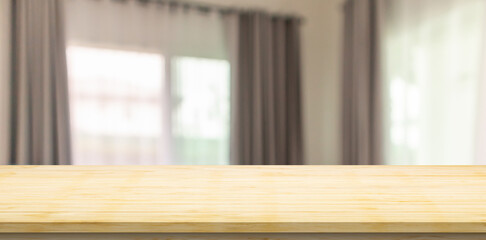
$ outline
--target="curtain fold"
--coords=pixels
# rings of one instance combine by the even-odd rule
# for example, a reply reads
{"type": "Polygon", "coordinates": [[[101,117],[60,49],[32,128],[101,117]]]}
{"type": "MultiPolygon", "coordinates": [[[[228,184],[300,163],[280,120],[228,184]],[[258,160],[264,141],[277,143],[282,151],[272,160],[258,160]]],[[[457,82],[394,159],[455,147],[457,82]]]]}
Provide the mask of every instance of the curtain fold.
{"type": "Polygon", "coordinates": [[[25,165],[69,164],[71,156],[68,99],[67,74],[64,36],[64,24],[62,2],[58,0],[44,0],[40,1],[24,0],[14,0],[12,4],[12,66],[11,99],[11,141],[10,164],[25,165]]]}
{"type": "Polygon", "coordinates": [[[239,14],[238,62],[237,67],[238,75],[234,82],[235,86],[234,93],[236,102],[233,112],[236,119],[233,123],[233,140],[239,143],[233,145],[233,158],[237,163],[245,165],[292,165],[303,164],[302,139],[301,104],[300,39],[300,20],[295,18],[288,18],[272,16],[263,12],[245,12],[239,14]]]}
{"type": "Polygon", "coordinates": [[[11,0],[0,0],[0,30],[3,34],[3,36],[0,40],[0,165],[5,165],[9,163],[9,133],[10,129],[9,122],[9,115],[10,77],[10,62],[11,56],[10,52],[11,28],[11,0]]]}
{"type": "Polygon", "coordinates": [[[383,13],[383,2],[379,0],[348,0],[345,4],[345,31],[343,77],[342,86],[343,92],[342,139],[342,163],[348,165],[362,165],[379,164],[383,163],[382,136],[382,111],[381,106],[382,92],[380,38],[383,13]]]}

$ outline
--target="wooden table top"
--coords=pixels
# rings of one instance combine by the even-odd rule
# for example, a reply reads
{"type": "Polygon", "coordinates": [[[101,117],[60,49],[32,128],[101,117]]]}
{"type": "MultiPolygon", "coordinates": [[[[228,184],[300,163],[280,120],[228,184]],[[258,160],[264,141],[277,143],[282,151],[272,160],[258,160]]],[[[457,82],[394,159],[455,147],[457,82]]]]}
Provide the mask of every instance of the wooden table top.
{"type": "Polygon", "coordinates": [[[395,166],[226,166],[219,167],[201,166],[44,166],[1,166],[0,171],[0,233],[52,233],[61,232],[90,233],[163,233],[396,233],[486,233],[486,167],[476,166],[401,167],[395,166]]]}

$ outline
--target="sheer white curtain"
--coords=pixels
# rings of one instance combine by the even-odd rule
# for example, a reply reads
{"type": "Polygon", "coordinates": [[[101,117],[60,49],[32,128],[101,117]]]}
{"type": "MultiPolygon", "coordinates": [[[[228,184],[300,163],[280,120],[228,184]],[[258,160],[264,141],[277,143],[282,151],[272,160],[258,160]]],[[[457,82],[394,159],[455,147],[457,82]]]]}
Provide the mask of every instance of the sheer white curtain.
{"type": "Polygon", "coordinates": [[[67,19],[68,57],[72,116],[74,164],[229,164],[230,87],[230,70],[224,16],[219,12],[172,3],[162,3],[154,1],[124,0],[66,0],[67,19]]]}
{"type": "Polygon", "coordinates": [[[387,16],[384,35],[385,51],[385,99],[386,158],[388,164],[450,165],[461,164],[476,164],[475,157],[476,150],[484,146],[478,143],[478,126],[484,125],[484,121],[478,122],[479,103],[484,104],[477,94],[485,95],[486,91],[477,91],[485,80],[481,71],[484,67],[483,61],[484,31],[486,26],[485,9],[485,0],[388,0],[387,5],[387,16]]]}
{"type": "Polygon", "coordinates": [[[478,85],[477,94],[478,103],[476,107],[477,111],[477,120],[475,124],[476,130],[475,155],[475,159],[474,164],[482,165],[486,165],[486,30],[483,33],[483,38],[481,56],[482,57],[480,78],[481,79],[478,85]]]}

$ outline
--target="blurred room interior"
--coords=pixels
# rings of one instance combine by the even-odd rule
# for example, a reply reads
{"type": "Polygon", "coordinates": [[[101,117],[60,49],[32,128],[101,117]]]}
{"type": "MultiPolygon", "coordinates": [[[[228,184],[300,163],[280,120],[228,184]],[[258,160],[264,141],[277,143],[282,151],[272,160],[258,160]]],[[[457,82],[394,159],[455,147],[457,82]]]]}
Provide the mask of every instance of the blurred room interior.
{"type": "Polygon", "coordinates": [[[483,165],[486,161],[486,0],[125,0],[0,0],[0,164],[25,165],[272,165],[483,165]]]}

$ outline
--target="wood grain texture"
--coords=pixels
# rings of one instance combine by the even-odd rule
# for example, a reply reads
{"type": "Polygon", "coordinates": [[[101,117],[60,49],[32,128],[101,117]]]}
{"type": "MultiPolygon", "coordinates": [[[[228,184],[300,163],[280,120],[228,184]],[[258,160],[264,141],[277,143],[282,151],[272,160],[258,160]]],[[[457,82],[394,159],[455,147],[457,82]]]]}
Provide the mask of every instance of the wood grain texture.
{"type": "Polygon", "coordinates": [[[65,166],[0,166],[0,233],[57,233],[61,232],[86,233],[345,233],[486,233],[486,167],[475,166],[435,167],[358,166],[277,166],[273,167],[251,166],[204,167],[190,166],[155,166],[99,167],[65,166]]]}
{"type": "Polygon", "coordinates": [[[0,234],[0,240],[486,240],[486,234],[0,234]]]}

